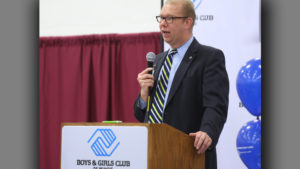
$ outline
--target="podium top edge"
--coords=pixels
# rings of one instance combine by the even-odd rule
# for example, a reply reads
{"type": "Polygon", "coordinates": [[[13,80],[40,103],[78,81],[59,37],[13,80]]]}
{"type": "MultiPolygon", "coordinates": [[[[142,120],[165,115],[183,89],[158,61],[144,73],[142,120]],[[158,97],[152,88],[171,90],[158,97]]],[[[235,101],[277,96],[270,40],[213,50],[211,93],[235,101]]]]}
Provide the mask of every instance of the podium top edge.
{"type": "Polygon", "coordinates": [[[110,123],[94,122],[65,122],[61,123],[61,128],[65,127],[63,126],[144,126],[148,128],[158,126],[163,126],[170,127],[169,125],[162,123],[164,124],[160,124],[154,123],[156,124],[142,123],[128,123],[124,122],[120,123],[110,123]]]}
{"type": "Polygon", "coordinates": [[[149,127],[151,125],[158,125],[156,124],[140,123],[110,123],[94,122],[72,122],[74,123],[63,122],[62,124],[61,122],[61,127],[66,126],[144,126],[149,127]]]}
{"type": "Polygon", "coordinates": [[[93,122],[65,122],[61,123],[61,128],[65,127],[66,126],[138,126],[142,127],[143,126],[148,128],[149,129],[151,128],[155,130],[160,129],[161,127],[165,128],[169,128],[170,129],[174,132],[178,133],[180,135],[184,135],[188,137],[189,137],[188,135],[177,129],[172,127],[165,123],[160,124],[156,123],[152,124],[146,123],[128,123],[124,122],[120,123],[111,123],[93,122]]]}

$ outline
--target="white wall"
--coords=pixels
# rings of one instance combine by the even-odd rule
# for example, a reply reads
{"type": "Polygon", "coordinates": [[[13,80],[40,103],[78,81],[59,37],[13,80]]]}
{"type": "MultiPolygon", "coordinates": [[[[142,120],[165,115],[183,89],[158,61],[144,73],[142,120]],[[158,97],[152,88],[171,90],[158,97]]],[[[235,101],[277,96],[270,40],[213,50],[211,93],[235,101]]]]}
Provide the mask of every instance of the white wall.
{"type": "Polygon", "coordinates": [[[72,35],[95,34],[120,33],[154,32],[159,30],[158,24],[155,18],[160,12],[161,0],[40,0],[40,36],[57,36],[72,35]]]}

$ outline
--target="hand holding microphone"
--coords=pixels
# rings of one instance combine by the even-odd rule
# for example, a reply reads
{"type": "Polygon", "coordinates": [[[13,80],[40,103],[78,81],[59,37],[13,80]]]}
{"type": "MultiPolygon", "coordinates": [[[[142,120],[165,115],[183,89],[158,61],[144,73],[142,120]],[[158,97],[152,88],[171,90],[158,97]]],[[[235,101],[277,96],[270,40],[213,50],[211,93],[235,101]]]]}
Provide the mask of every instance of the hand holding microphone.
{"type": "Polygon", "coordinates": [[[140,73],[138,75],[137,79],[140,85],[141,89],[140,94],[141,98],[143,101],[147,101],[147,98],[149,94],[151,88],[153,87],[154,83],[154,76],[152,74],[153,69],[153,65],[156,55],[152,52],[148,52],[146,56],[147,62],[147,68],[140,73]]]}

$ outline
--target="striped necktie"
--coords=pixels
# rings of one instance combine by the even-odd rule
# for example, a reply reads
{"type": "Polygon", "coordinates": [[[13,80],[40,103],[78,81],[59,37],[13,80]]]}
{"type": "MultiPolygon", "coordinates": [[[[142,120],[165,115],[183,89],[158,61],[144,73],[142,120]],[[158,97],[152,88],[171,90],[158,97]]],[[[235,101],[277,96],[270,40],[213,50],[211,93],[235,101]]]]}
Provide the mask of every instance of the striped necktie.
{"type": "Polygon", "coordinates": [[[161,73],[159,77],[155,92],[151,107],[149,114],[149,123],[162,123],[163,119],[163,111],[165,100],[166,93],[168,84],[169,75],[172,65],[172,57],[178,52],[176,51],[178,50],[174,49],[170,51],[165,60],[163,65],[161,73]]]}

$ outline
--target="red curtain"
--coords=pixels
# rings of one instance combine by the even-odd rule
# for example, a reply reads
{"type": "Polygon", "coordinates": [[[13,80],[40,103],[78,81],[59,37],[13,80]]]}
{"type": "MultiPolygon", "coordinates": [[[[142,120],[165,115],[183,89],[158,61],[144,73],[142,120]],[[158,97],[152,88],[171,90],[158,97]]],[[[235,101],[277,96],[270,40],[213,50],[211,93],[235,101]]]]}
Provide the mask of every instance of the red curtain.
{"type": "Polygon", "coordinates": [[[156,33],[122,34],[96,35],[69,37],[46,37],[40,38],[39,73],[39,110],[40,128],[39,132],[40,144],[40,169],[60,169],[61,122],[100,122],[104,120],[120,120],[124,122],[137,122],[134,117],[133,108],[133,103],[139,92],[139,86],[136,79],[138,73],[146,68],[146,52],[152,51],[155,53],[160,53],[160,34],[156,33]]]}

